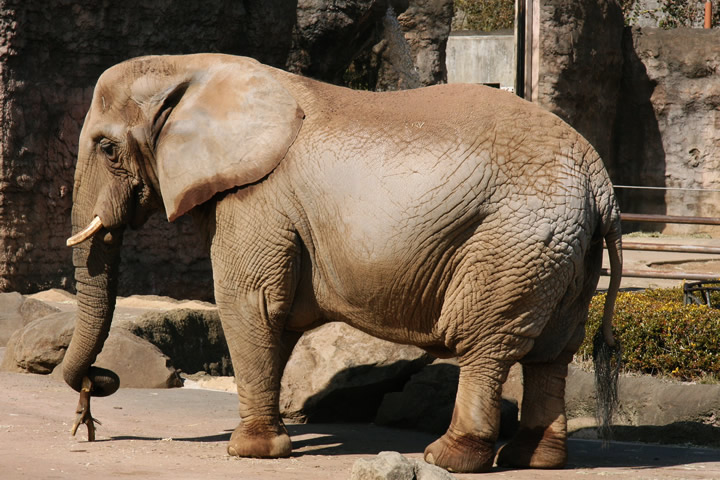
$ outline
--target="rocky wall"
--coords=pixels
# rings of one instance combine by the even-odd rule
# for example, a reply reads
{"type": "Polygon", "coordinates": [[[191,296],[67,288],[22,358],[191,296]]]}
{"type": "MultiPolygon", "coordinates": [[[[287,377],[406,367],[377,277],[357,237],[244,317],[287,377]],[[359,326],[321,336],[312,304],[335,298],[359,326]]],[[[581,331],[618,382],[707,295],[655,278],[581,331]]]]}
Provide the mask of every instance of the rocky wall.
{"type": "Polygon", "coordinates": [[[615,117],[623,64],[621,41],[624,22],[621,8],[616,0],[542,0],[540,10],[539,72],[537,101],[542,105],[568,122],[582,134],[598,151],[607,164],[612,164],[613,122],[615,117]]]}
{"type": "MultiPolygon", "coordinates": [[[[613,173],[618,184],[671,188],[663,191],[620,190],[622,207],[626,212],[713,217],[720,217],[720,47],[720,30],[632,28],[626,30],[623,45],[625,64],[616,129],[616,149],[613,173]]],[[[720,237],[720,228],[676,225],[645,225],[634,226],[646,230],[658,229],[666,233],[706,233],[720,237]]]]}
{"type": "MultiPolygon", "coordinates": [[[[614,184],[624,186],[659,187],[664,190],[616,189],[622,211],[633,213],[720,217],[720,176],[718,172],[720,155],[720,30],[635,28],[624,27],[621,10],[615,0],[542,0],[540,23],[540,68],[537,95],[538,102],[570,123],[592,143],[604,160],[614,184]]],[[[706,233],[720,237],[720,227],[668,224],[624,223],[624,231],[660,231],[670,234],[706,233]]]]}
{"type": "MultiPolygon", "coordinates": [[[[77,141],[96,79],[106,68],[128,58],[141,55],[216,52],[253,56],[262,62],[328,81],[341,82],[351,61],[377,44],[384,34],[383,21],[391,5],[400,16],[408,11],[404,25],[420,34],[408,34],[413,62],[423,60],[417,71],[426,82],[442,81],[444,73],[437,68],[444,53],[443,39],[425,38],[449,29],[452,0],[346,0],[341,2],[322,0],[263,0],[183,2],[168,0],[128,0],[120,3],[107,0],[51,0],[43,3],[23,0],[0,0],[0,291],[29,292],[48,287],[74,288],[71,253],[64,243],[70,232],[70,212],[77,141]],[[450,11],[445,17],[433,16],[435,11],[450,11]]],[[[212,281],[209,262],[190,221],[184,218],[171,225],[160,215],[155,215],[140,231],[126,233],[123,254],[120,294],[149,293],[208,299],[212,294],[212,281]]]]}

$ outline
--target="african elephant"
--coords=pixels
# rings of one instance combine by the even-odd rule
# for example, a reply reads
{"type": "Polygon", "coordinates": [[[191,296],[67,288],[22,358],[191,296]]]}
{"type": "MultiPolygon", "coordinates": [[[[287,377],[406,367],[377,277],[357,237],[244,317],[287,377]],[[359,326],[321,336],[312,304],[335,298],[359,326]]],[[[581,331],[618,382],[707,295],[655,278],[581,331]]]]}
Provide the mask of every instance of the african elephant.
{"type": "Polygon", "coordinates": [[[65,381],[82,394],[77,422],[92,426],[88,397],[112,394],[119,386],[116,374],[91,366],[107,337],[115,302],[119,255],[125,226],[140,227],[152,212],[163,208],[170,222],[188,212],[204,236],[212,263],[215,295],[237,378],[241,422],[230,438],[228,452],[241,457],[282,457],[291,454],[291,442],[278,412],[280,377],[293,347],[301,333],[329,321],[341,321],[379,338],[419,346],[438,357],[458,357],[461,377],[453,417],[447,432],[425,450],[425,460],[455,471],[486,471],[494,464],[501,386],[512,363],[522,362],[525,380],[520,433],[498,455],[499,464],[526,467],[560,467],[566,462],[566,425],[563,395],[567,366],[583,338],[589,302],[600,275],[603,238],[609,248],[611,279],[603,323],[605,344],[612,345],[611,318],[621,270],[620,216],[609,178],[597,153],[579,134],[555,116],[511,94],[482,86],[445,85],[391,93],[352,91],[274,69],[247,58],[210,54],[137,58],[112,67],[100,77],[80,137],[73,199],[72,224],[79,318],[63,364],[65,381]]]}

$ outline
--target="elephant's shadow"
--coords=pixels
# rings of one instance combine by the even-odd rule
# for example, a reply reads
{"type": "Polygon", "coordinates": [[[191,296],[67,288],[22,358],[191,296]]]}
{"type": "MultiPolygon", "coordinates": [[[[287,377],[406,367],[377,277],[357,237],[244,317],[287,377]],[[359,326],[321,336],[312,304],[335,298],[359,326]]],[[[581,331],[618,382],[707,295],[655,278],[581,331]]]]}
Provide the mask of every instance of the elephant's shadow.
{"type": "MultiPolygon", "coordinates": [[[[297,458],[307,455],[375,455],[383,451],[397,451],[403,454],[417,454],[423,452],[425,446],[434,440],[437,436],[428,433],[377,426],[370,424],[341,424],[294,424],[287,427],[293,441],[294,450],[293,457],[297,458]]],[[[639,469],[668,467],[715,462],[720,462],[720,449],[612,441],[603,446],[603,441],[572,438],[568,440],[569,458],[568,469],[594,468],[635,468],[639,469]]],[[[228,442],[232,431],[228,430],[224,433],[210,436],[186,438],[173,438],[174,441],[187,442],[228,442]]],[[[645,431],[663,427],[622,427],[625,432],[619,432],[621,438],[633,433],[639,434],[645,431]]],[[[160,438],[114,437],[111,440],[161,440],[160,438]]],[[[718,435],[720,428],[706,425],[708,434],[718,435]]]]}
{"type": "MultiPolygon", "coordinates": [[[[720,449],[680,447],[704,439],[703,444],[719,447],[720,427],[696,422],[680,422],[665,426],[616,426],[613,430],[614,440],[603,446],[603,441],[577,438],[584,432],[576,432],[576,436],[568,441],[569,468],[594,468],[603,467],[648,468],[667,467],[720,461],[720,449]],[[653,445],[663,440],[674,445],[653,445]]],[[[382,426],[371,423],[378,405],[361,415],[360,406],[350,401],[356,397],[358,387],[354,387],[347,395],[336,395],[317,405],[319,411],[326,411],[329,404],[336,403],[341,409],[354,411],[354,415],[332,422],[324,417],[310,418],[310,423],[286,425],[293,443],[293,457],[308,455],[375,455],[382,451],[397,451],[404,454],[421,454],[426,446],[435,440],[442,431],[423,431],[382,426]]],[[[195,437],[174,437],[172,441],[226,444],[230,440],[232,429],[218,434],[195,437]]],[[[457,366],[441,364],[427,370],[453,383],[457,381],[457,366]]],[[[132,440],[161,441],[162,438],[125,436],[114,436],[109,440],[132,440]]],[[[437,391],[419,391],[413,388],[406,391],[411,396],[439,396],[437,391]]],[[[411,399],[406,396],[401,398],[402,409],[406,414],[413,409],[411,399]]],[[[426,417],[433,413],[432,408],[420,410],[420,416],[426,417]]],[[[343,372],[340,378],[351,377],[359,372],[343,372]]],[[[444,429],[449,422],[450,410],[443,420],[444,429]]],[[[370,402],[367,396],[363,396],[366,403],[379,403],[380,399],[370,402]]],[[[367,386],[361,389],[367,394],[367,386]]],[[[446,386],[443,390],[452,391],[446,386]]]]}

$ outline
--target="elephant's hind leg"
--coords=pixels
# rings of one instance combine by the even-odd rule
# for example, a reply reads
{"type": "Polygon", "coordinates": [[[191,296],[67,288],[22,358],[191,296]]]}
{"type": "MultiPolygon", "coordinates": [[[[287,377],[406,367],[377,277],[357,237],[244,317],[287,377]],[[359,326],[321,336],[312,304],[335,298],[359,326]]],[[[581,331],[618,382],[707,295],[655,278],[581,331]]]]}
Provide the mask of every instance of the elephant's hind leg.
{"type": "Polygon", "coordinates": [[[533,348],[535,340],[542,331],[551,313],[547,307],[548,290],[553,286],[551,282],[544,282],[545,289],[533,289],[531,275],[516,277],[495,271],[493,265],[479,262],[472,264],[454,279],[438,322],[438,329],[448,338],[457,340],[451,347],[457,352],[460,368],[460,377],[452,420],[447,432],[425,450],[425,460],[455,472],[485,472],[492,468],[495,457],[495,446],[499,432],[501,395],[502,388],[511,367],[533,348]]]}
{"type": "Polygon", "coordinates": [[[523,365],[523,378],[524,390],[520,424],[520,428],[515,437],[498,451],[497,464],[502,467],[525,468],[563,468],[567,460],[567,428],[564,399],[567,370],[567,361],[559,360],[553,363],[523,365]]]}
{"type": "Polygon", "coordinates": [[[442,467],[454,472],[486,472],[492,467],[496,441],[499,429],[502,378],[498,378],[498,370],[505,371],[505,377],[510,365],[461,365],[459,384],[451,423],[446,433],[425,449],[425,460],[429,463],[442,467]]]}

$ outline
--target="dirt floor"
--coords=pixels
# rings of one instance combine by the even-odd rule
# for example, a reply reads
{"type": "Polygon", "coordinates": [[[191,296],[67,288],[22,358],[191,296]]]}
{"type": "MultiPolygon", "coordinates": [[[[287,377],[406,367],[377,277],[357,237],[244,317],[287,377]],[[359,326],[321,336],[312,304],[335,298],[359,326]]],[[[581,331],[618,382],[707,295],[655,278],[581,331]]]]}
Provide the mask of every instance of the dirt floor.
{"type": "MultiPolygon", "coordinates": [[[[87,443],[84,429],[75,439],[69,433],[78,396],[65,385],[47,376],[0,373],[0,479],[116,478],[189,479],[203,478],[323,480],[348,478],[352,465],[357,459],[371,457],[382,451],[391,450],[419,459],[424,447],[434,439],[432,435],[369,425],[328,424],[289,425],[296,452],[291,458],[276,460],[241,459],[229,457],[225,452],[226,442],[238,421],[236,394],[187,388],[166,390],[121,389],[114,396],[93,400],[93,415],[104,423],[98,427],[96,443],[87,443]]],[[[720,449],[669,447],[613,442],[605,449],[599,441],[570,439],[569,467],[559,471],[495,470],[485,475],[456,475],[461,479],[487,478],[532,479],[617,477],[642,479],[720,478],[720,449]]]]}
{"type": "MultiPolygon", "coordinates": [[[[421,458],[423,449],[435,438],[427,434],[367,425],[331,424],[289,425],[295,450],[292,458],[276,460],[239,459],[227,456],[225,449],[232,430],[238,423],[236,394],[189,388],[166,390],[121,389],[114,396],[93,400],[93,415],[104,423],[98,427],[96,443],[87,443],[84,429],[74,439],[69,433],[78,396],[64,384],[46,376],[0,373],[0,479],[115,478],[188,479],[204,478],[321,480],[349,478],[351,467],[358,458],[369,458],[384,450],[398,451],[407,456],[421,458]]],[[[525,479],[588,478],[611,477],[627,479],[720,479],[720,449],[613,442],[605,449],[598,440],[570,439],[569,444],[569,466],[563,470],[549,471],[496,469],[483,475],[456,475],[459,479],[490,478],[525,479]]],[[[625,254],[626,268],[646,268],[706,272],[718,265],[712,263],[717,257],[695,254],[651,254],[627,250],[625,254]]],[[[680,285],[682,281],[624,278],[622,288],[680,285]]],[[[688,239],[632,239],[647,242],[688,243],[688,239]]],[[[702,244],[718,242],[693,239],[689,243],[702,244]]]]}

